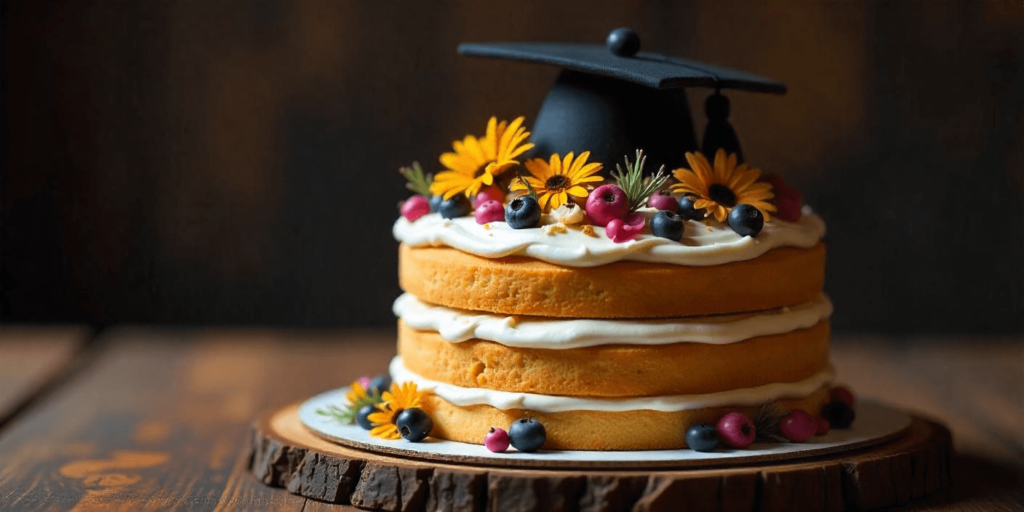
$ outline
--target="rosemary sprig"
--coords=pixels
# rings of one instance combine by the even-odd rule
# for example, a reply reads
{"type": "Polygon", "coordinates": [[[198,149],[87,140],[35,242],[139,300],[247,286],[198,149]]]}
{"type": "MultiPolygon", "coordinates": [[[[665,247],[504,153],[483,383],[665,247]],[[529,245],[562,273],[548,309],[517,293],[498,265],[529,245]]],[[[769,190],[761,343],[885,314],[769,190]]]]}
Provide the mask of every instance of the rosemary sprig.
{"type": "Polygon", "coordinates": [[[784,410],[776,400],[764,403],[753,421],[757,438],[759,440],[767,442],[789,442],[781,435],[780,426],[780,420],[790,411],[784,410]]]}
{"type": "Polygon", "coordinates": [[[515,179],[521,182],[526,187],[527,191],[527,195],[528,195],[535,199],[539,199],[535,191],[532,187],[528,180],[526,180],[521,171],[517,169],[517,176],[515,179]]]}
{"type": "Polygon", "coordinates": [[[624,158],[626,167],[625,172],[620,165],[616,164],[617,174],[614,170],[611,173],[617,184],[626,194],[629,206],[628,214],[631,214],[644,205],[650,196],[662,187],[669,177],[663,164],[656,175],[645,181],[642,171],[647,158],[639,148],[636,152],[636,160],[632,163],[628,160],[628,155],[624,158]]]}
{"type": "Polygon", "coordinates": [[[429,198],[431,196],[430,189],[433,179],[432,174],[424,174],[423,170],[418,162],[413,162],[410,167],[400,167],[399,172],[409,182],[405,185],[411,191],[429,198]]]}
{"type": "Polygon", "coordinates": [[[360,409],[367,405],[375,405],[383,402],[380,390],[372,390],[352,404],[345,407],[340,407],[333,404],[328,405],[325,409],[319,409],[315,411],[318,415],[330,417],[343,424],[351,424],[355,422],[360,409]]]}

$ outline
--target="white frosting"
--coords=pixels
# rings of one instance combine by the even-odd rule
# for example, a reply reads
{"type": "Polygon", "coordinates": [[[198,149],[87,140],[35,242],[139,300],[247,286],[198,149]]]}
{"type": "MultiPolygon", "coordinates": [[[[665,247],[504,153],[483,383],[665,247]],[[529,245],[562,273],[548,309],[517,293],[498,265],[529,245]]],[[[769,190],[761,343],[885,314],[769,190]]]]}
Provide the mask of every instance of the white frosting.
{"type": "MultiPolygon", "coordinates": [[[[624,260],[696,266],[709,266],[756,258],[774,248],[785,246],[808,248],[818,243],[825,231],[825,223],[808,206],[804,206],[802,218],[796,222],[786,222],[774,217],[757,237],[741,237],[726,225],[712,221],[707,226],[703,222],[687,221],[683,241],[677,242],[651,235],[649,231],[626,243],[615,243],[605,235],[604,228],[594,226],[597,236],[589,236],[576,229],[569,229],[563,233],[548,235],[538,228],[514,230],[505,221],[479,225],[472,216],[446,220],[438,214],[428,214],[413,222],[400,217],[393,226],[393,234],[397,240],[413,247],[446,246],[485,258],[498,258],[515,255],[531,257],[554,264],[573,267],[593,267],[624,260]]],[[[654,209],[644,208],[639,211],[649,218],[655,213],[654,209]]],[[[541,224],[554,222],[550,216],[545,216],[541,224]]]]}
{"type": "Polygon", "coordinates": [[[400,356],[395,356],[390,365],[390,374],[396,382],[413,381],[420,389],[429,390],[442,399],[456,406],[489,405],[502,410],[523,409],[550,413],[583,410],[616,412],[638,410],[650,410],[671,412],[723,406],[755,406],[774,400],[805,397],[832,381],[834,374],[832,368],[802,381],[791,383],[775,383],[758,387],[703,394],[617,399],[584,398],[509,392],[478,388],[467,388],[429,380],[411,372],[404,365],[400,356]]]}
{"type": "Polygon", "coordinates": [[[534,317],[514,317],[465,311],[426,304],[411,294],[405,293],[393,303],[393,312],[413,329],[436,331],[446,340],[457,343],[472,339],[488,340],[510,347],[552,349],[571,349],[612,344],[643,345],[660,345],[683,342],[715,344],[728,344],[760,336],[779,334],[810,327],[831,315],[833,308],[828,298],[822,295],[813,301],[799,306],[754,314],[710,316],[688,319],[640,320],[550,319],[534,317]]]}

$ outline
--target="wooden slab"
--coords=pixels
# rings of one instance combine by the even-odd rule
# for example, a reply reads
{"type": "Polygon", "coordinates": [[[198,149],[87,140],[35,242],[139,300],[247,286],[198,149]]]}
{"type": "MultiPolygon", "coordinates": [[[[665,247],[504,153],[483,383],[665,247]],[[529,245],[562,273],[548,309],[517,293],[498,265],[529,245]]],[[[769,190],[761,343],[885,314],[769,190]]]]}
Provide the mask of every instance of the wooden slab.
{"type": "Polygon", "coordinates": [[[0,328],[0,426],[4,425],[8,420],[46,389],[50,385],[71,365],[75,355],[80,351],[89,334],[89,329],[81,327],[33,327],[7,326],[0,328]]]}
{"type": "Polygon", "coordinates": [[[806,460],[775,462],[735,468],[613,471],[492,468],[421,461],[355,449],[324,441],[306,430],[299,421],[297,404],[267,413],[252,426],[248,467],[260,481],[312,499],[382,510],[553,510],[574,509],[598,511],[627,510],[673,510],[683,503],[695,509],[724,510],[820,510],[869,509],[903,504],[946,488],[950,482],[951,435],[941,424],[915,417],[904,436],[879,446],[806,460]]]}

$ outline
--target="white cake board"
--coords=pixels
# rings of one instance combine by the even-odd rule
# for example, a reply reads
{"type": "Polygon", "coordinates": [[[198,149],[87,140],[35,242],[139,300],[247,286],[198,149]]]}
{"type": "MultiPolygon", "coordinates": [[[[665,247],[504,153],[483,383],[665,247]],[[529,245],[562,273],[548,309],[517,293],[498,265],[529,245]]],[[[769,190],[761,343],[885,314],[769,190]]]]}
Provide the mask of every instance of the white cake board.
{"type": "Polygon", "coordinates": [[[904,412],[878,403],[861,402],[856,405],[856,420],[848,430],[834,429],[824,436],[815,436],[805,443],[756,443],[747,449],[739,450],[721,448],[713,452],[702,453],[687,449],[631,451],[578,451],[544,450],[534,453],[521,453],[512,448],[503,453],[490,453],[484,446],[430,438],[418,443],[401,440],[384,440],[371,437],[368,432],[357,425],[344,425],[330,417],[317,414],[317,410],[346,403],[345,395],[349,388],[345,387],[317,395],[301,403],[299,417],[303,425],[316,436],[346,446],[367,451],[440,462],[508,467],[623,468],[694,467],[747,465],[761,462],[811,457],[857,449],[881,443],[900,436],[911,424],[911,416],[904,412]]]}

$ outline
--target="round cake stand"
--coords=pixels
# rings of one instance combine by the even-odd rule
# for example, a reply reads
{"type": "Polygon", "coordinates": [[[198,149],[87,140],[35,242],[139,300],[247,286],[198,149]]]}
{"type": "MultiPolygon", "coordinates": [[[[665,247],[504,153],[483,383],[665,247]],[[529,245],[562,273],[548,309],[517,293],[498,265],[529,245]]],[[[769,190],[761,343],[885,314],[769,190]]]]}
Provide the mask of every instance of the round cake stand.
{"type": "Polygon", "coordinates": [[[531,467],[500,467],[492,464],[427,460],[421,454],[414,457],[338,444],[316,436],[300,419],[298,403],[267,413],[254,423],[251,434],[249,466],[253,474],[265,484],[283,487],[297,495],[334,503],[349,503],[363,508],[394,511],[433,510],[676,510],[682,507],[704,510],[822,510],[867,509],[899,505],[948,487],[951,435],[943,425],[913,416],[906,427],[876,444],[816,455],[728,464],[645,468],[635,462],[631,468],[550,468],[541,463],[531,467]]]}

